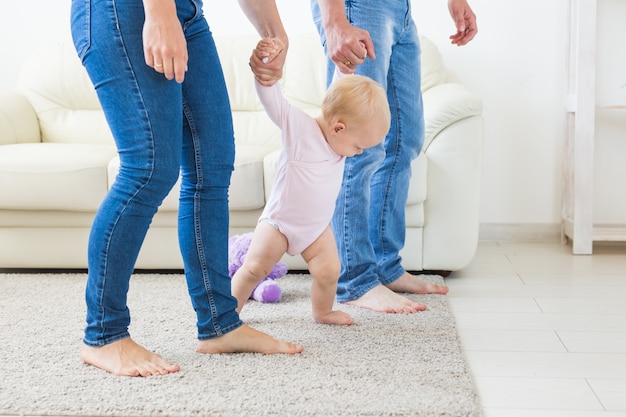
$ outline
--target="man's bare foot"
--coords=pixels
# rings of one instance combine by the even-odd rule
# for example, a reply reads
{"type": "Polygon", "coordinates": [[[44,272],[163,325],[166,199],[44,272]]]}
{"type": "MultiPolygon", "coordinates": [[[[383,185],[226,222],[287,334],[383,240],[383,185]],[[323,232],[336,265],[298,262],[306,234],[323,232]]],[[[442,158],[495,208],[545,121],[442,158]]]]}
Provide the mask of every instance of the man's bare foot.
{"type": "Polygon", "coordinates": [[[173,365],[163,359],[158,355],[149,351],[136,343],[129,337],[114,342],[101,347],[93,347],[85,345],[81,348],[80,356],[83,361],[88,364],[99,368],[119,376],[148,376],[165,375],[171,373],[176,372],[181,368],[177,365],[173,365]]]}
{"type": "Polygon", "coordinates": [[[448,294],[448,287],[428,282],[420,278],[407,272],[405,272],[402,276],[392,283],[385,286],[395,292],[403,293],[422,294],[448,294]]]}
{"type": "Polygon", "coordinates": [[[284,353],[291,354],[299,353],[303,351],[303,347],[291,343],[276,339],[264,333],[254,329],[245,324],[235,330],[224,335],[213,339],[199,341],[197,347],[196,351],[200,353],[212,354],[221,353],[231,353],[252,352],[268,354],[284,353]]]}
{"type": "Polygon", "coordinates": [[[369,309],[379,312],[394,313],[414,313],[426,310],[426,305],[416,302],[396,293],[383,285],[378,285],[359,298],[345,303],[346,304],[369,309]]]}
{"type": "Polygon", "coordinates": [[[314,317],[315,322],[320,324],[341,325],[349,325],[353,324],[353,319],[349,314],[338,310],[334,310],[323,316],[318,317],[314,317]]]}

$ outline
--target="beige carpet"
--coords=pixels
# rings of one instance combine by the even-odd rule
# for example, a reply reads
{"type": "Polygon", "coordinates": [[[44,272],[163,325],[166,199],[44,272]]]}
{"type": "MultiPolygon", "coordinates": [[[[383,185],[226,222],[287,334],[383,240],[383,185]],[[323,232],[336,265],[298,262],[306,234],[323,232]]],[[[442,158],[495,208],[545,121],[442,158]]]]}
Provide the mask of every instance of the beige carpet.
{"type": "Polygon", "coordinates": [[[279,304],[248,303],[242,315],[248,323],[275,336],[303,344],[306,350],[297,356],[248,354],[202,355],[195,353],[195,320],[182,275],[135,275],[131,281],[129,304],[133,318],[131,332],[136,340],[181,366],[181,372],[164,377],[143,378],[115,377],[82,363],[78,357],[84,319],[83,295],[85,274],[0,274],[0,415],[109,416],[425,416],[481,416],[479,402],[460,347],[453,317],[448,308],[446,297],[433,295],[414,297],[430,306],[428,311],[412,315],[381,314],[349,306],[338,306],[354,315],[355,325],[348,327],[323,326],[311,322],[309,291],[310,277],[306,275],[290,275],[280,280],[284,295],[279,304]]]}

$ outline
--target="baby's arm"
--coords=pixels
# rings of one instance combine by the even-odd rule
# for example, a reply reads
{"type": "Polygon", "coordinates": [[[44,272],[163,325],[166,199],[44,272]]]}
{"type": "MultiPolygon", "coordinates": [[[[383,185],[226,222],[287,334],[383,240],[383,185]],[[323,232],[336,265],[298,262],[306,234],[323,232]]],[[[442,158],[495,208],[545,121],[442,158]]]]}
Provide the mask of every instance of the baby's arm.
{"type": "Polygon", "coordinates": [[[265,86],[255,79],[255,87],[259,98],[268,116],[278,127],[282,129],[285,123],[289,109],[289,104],[282,94],[282,91],[278,82],[271,86],[265,86]]]}
{"type": "MultiPolygon", "coordinates": [[[[265,85],[255,77],[255,87],[259,98],[266,112],[270,118],[279,128],[283,128],[289,113],[290,105],[285,98],[282,93],[279,83],[271,85],[265,85]]],[[[280,54],[283,49],[283,43],[277,38],[262,38],[258,43],[252,54],[260,60],[267,63],[280,54]]]]}

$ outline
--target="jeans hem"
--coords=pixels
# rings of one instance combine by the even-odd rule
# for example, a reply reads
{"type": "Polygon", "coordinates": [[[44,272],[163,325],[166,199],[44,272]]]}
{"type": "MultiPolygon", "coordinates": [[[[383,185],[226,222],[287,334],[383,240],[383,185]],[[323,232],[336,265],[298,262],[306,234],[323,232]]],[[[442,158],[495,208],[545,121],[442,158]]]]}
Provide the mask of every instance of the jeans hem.
{"type": "Polygon", "coordinates": [[[383,285],[378,280],[374,280],[370,285],[359,287],[359,291],[357,293],[351,292],[349,296],[342,297],[337,295],[337,301],[342,303],[347,302],[353,301],[361,297],[374,288],[379,285],[383,285]]]}
{"type": "Polygon", "coordinates": [[[83,343],[88,346],[93,347],[101,347],[112,343],[130,337],[129,331],[128,333],[127,331],[122,333],[115,336],[110,337],[103,340],[91,341],[86,338],[86,337],[83,339],[83,343]]]}
{"type": "Polygon", "coordinates": [[[399,267],[397,272],[391,273],[390,276],[392,278],[380,277],[379,278],[380,282],[384,285],[387,285],[397,280],[398,279],[406,272],[404,268],[400,267],[399,267]]]}
{"type": "Polygon", "coordinates": [[[197,339],[201,341],[204,340],[208,340],[220,337],[235,330],[239,328],[244,324],[242,320],[239,320],[233,324],[229,326],[224,328],[220,328],[219,331],[213,332],[209,334],[199,334],[197,339]]]}

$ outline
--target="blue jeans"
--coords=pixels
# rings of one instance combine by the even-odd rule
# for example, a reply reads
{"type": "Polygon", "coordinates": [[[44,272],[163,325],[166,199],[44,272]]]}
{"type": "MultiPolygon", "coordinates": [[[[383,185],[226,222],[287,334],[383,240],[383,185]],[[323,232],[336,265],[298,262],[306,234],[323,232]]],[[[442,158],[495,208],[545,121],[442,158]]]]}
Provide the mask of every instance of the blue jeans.
{"type": "Polygon", "coordinates": [[[93,83],[119,152],[121,166],[118,176],[96,214],[91,231],[88,250],[88,277],[86,289],[87,315],[84,343],[91,346],[101,346],[129,336],[130,315],[126,302],[130,279],[140,248],[156,210],[181,174],[182,178],[178,222],[179,240],[190,298],[197,315],[198,338],[202,340],[220,336],[241,326],[235,299],[231,294],[227,255],[228,227],[228,189],[234,164],[234,137],[230,105],[223,75],[212,35],[202,13],[202,0],[176,0],[177,12],[186,37],[189,57],[188,70],[183,84],[170,81],[145,64],[143,51],[142,34],[144,12],[142,0],[73,0],[71,18],[72,35],[77,52],[93,83]]]}
{"type": "MultiPolygon", "coordinates": [[[[392,115],[390,131],[381,146],[365,150],[361,155],[346,159],[343,182],[332,223],[332,227],[336,237],[341,261],[341,271],[336,298],[343,302],[357,299],[376,286],[393,282],[404,273],[399,252],[403,248],[405,239],[405,210],[411,173],[411,161],[419,155],[423,144],[424,131],[423,106],[420,85],[421,68],[419,39],[416,26],[411,16],[410,0],[387,0],[382,3],[377,0],[345,0],[346,16],[352,25],[368,31],[375,46],[376,60],[367,59],[355,73],[368,76],[377,81],[386,89],[392,115]]],[[[327,45],[317,0],[311,0],[314,21],[320,33],[322,44],[327,45]]],[[[332,80],[334,64],[328,59],[328,80],[332,80]]]]}

